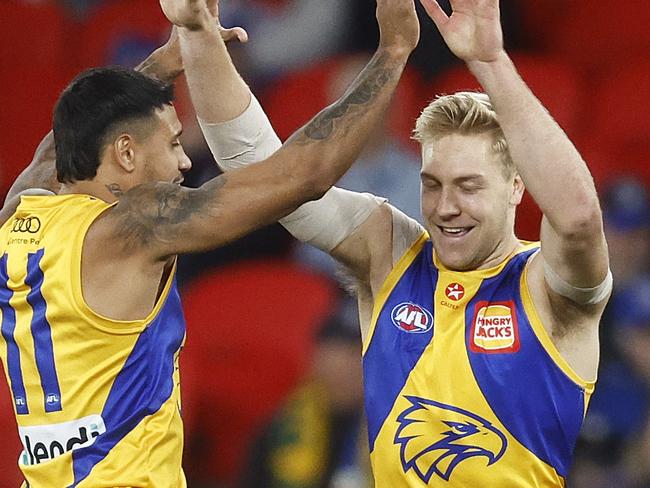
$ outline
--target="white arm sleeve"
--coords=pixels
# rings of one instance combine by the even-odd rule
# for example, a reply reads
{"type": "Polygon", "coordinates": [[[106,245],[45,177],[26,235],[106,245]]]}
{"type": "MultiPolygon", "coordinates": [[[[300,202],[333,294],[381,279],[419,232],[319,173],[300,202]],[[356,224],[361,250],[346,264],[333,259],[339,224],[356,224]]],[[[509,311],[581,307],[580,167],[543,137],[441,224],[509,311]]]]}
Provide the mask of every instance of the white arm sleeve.
{"type": "MultiPolygon", "coordinates": [[[[357,193],[333,187],[319,200],[306,203],[279,222],[296,238],[327,252],[331,251],[363,224],[375,209],[386,200],[366,193],[357,193]]],[[[199,119],[200,126],[211,151],[222,170],[227,171],[243,167],[266,159],[282,146],[258,100],[253,95],[249,106],[240,116],[230,121],[216,124],[207,123],[199,119]]]]}
{"type": "Polygon", "coordinates": [[[238,117],[230,121],[219,123],[206,123],[199,118],[199,124],[211,151],[221,169],[225,172],[252,164],[266,159],[278,150],[282,144],[257,99],[253,95],[248,108],[238,117]]]}
{"type": "Polygon", "coordinates": [[[571,300],[581,305],[593,305],[599,303],[609,296],[613,287],[613,277],[610,269],[602,283],[594,287],[588,288],[575,287],[563,279],[544,261],[544,272],[546,281],[550,288],[558,294],[571,300]]]}

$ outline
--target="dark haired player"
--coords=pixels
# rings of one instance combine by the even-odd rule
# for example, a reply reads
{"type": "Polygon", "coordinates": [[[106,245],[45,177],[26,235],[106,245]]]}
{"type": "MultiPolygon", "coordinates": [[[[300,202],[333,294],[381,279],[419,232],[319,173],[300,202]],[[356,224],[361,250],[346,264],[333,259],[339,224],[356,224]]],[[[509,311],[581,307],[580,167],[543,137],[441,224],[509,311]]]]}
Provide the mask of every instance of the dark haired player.
{"type": "MultiPolygon", "coordinates": [[[[179,186],[191,165],[178,139],[182,130],[173,106],[169,85],[128,69],[95,69],[81,75],[65,90],[57,104],[54,119],[57,176],[61,186],[56,196],[22,195],[15,211],[16,201],[7,203],[0,235],[0,300],[2,344],[0,351],[10,385],[20,436],[25,448],[19,463],[29,487],[155,486],[184,487],[186,482],[181,468],[182,428],[180,413],[178,358],[186,331],[174,278],[176,255],[218,247],[286,215],[308,200],[320,198],[352,163],[387,106],[408,57],[417,42],[420,33],[413,0],[378,0],[377,15],[381,31],[380,45],[374,57],[341,99],[320,113],[265,162],[215,178],[196,190],[179,186]]],[[[214,71],[235,73],[216,24],[204,0],[160,0],[166,15],[178,27],[182,58],[194,103],[202,118],[211,115],[200,109],[207,100],[219,104],[228,119],[237,116],[242,108],[232,104],[240,85],[219,85],[219,100],[212,99],[212,86],[203,82],[214,71]]]]}

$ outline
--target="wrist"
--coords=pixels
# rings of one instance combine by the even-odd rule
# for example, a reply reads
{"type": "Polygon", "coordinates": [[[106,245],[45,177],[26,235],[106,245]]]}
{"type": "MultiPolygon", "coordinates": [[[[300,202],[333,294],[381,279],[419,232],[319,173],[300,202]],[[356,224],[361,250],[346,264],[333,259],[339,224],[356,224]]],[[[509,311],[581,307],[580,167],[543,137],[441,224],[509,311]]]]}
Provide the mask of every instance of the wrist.
{"type": "Polygon", "coordinates": [[[177,42],[174,46],[163,46],[158,51],[158,60],[160,67],[162,79],[166,81],[172,81],[183,72],[183,63],[180,50],[180,47],[177,42]]]}
{"type": "Polygon", "coordinates": [[[180,50],[177,45],[174,47],[162,46],[155,51],[142,63],[135,69],[151,77],[157,78],[162,81],[171,82],[183,72],[183,65],[180,50]]]}
{"type": "Polygon", "coordinates": [[[186,39],[189,38],[207,36],[216,34],[219,34],[218,25],[212,17],[207,16],[202,18],[201,21],[195,24],[181,27],[178,27],[179,36],[186,39]]]}
{"type": "Polygon", "coordinates": [[[381,53],[398,62],[406,63],[410,55],[413,50],[413,48],[405,44],[400,44],[396,43],[386,44],[380,42],[378,47],[377,52],[381,53]]]}
{"type": "Polygon", "coordinates": [[[466,63],[470,71],[478,78],[484,75],[498,71],[508,67],[508,66],[512,66],[512,62],[505,50],[500,50],[490,61],[475,60],[467,61],[466,63]]]}

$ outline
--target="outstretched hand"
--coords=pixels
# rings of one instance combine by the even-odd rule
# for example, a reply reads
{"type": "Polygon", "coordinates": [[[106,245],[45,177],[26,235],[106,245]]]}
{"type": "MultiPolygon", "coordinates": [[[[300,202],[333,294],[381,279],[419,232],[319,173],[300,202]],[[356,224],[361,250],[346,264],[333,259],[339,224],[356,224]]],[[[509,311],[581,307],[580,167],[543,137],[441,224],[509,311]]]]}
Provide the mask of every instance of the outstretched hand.
{"type": "Polygon", "coordinates": [[[420,32],[420,27],[415,8],[414,0],[377,0],[377,16],[380,32],[380,45],[387,48],[404,50],[410,53],[418,44],[420,32]]]}
{"type": "Polygon", "coordinates": [[[248,34],[242,27],[225,28],[220,24],[219,9],[219,0],[207,0],[208,9],[213,20],[216,21],[219,31],[224,42],[229,42],[235,40],[242,43],[246,43],[248,40],[248,34]]]}
{"type": "Polygon", "coordinates": [[[248,42],[248,33],[241,27],[226,28],[222,27],[219,18],[219,0],[160,0],[160,4],[165,15],[174,26],[169,39],[165,46],[170,49],[178,49],[178,27],[183,27],[195,30],[205,27],[208,22],[215,23],[224,42],[237,41],[243,43],[248,42]]]}
{"type": "Polygon", "coordinates": [[[436,25],[446,43],[453,53],[461,59],[467,62],[475,61],[488,62],[495,61],[503,50],[503,35],[500,20],[499,0],[450,0],[453,11],[450,17],[446,14],[437,0],[420,0],[425,9],[436,25]]]}

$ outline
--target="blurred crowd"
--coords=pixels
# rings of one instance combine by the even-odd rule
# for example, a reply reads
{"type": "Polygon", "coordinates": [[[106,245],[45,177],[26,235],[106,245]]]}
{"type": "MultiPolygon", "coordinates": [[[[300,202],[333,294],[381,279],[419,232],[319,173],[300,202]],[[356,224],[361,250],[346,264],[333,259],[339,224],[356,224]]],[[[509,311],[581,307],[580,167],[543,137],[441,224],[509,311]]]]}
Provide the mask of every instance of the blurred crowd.
{"type": "MultiPolygon", "coordinates": [[[[216,252],[182,258],[179,268],[188,322],[188,338],[183,360],[184,408],[187,436],[185,464],[190,487],[356,488],[370,486],[362,407],[360,344],[355,306],[337,284],[337,267],[328,256],[295,243],[280,226],[271,226],[216,252]]],[[[650,5],[644,0],[621,0],[615,3],[586,0],[501,1],[507,47],[524,78],[576,144],[589,165],[601,195],[615,287],[602,324],[602,361],[597,384],[580,438],[570,486],[580,488],[637,488],[650,486],[650,122],[650,5]]],[[[59,93],[76,73],[90,66],[112,64],[135,65],[166,39],[169,29],[155,0],[1,0],[0,11],[0,194],[29,161],[41,137],[50,129],[52,108],[59,93]]],[[[249,31],[250,43],[230,48],[236,64],[266,109],[280,137],[285,138],[336,97],[362,67],[378,41],[373,0],[221,0],[222,25],[241,25],[249,31]]],[[[479,88],[466,69],[455,60],[424,15],[422,38],[400,85],[388,117],[351,171],[340,181],[340,187],[382,195],[412,217],[419,218],[419,195],[407,189],[418,185],[419,153],[409,134],[420,109],[437,94],[479,88]]],[[[185,128],[183,144],[195,164],[186,184],[197,185],[219,173],[195,123],[188,94],[180,82],[177,103],[185,128]]],[[[20,450],[5,384],[0,385],[1,480],[20,481],[14,461],[20,450]]],[[[540,215],[532,200],[526,198],[519,211],[517,229],[520,238],[538,239],[540,215]]]]}

